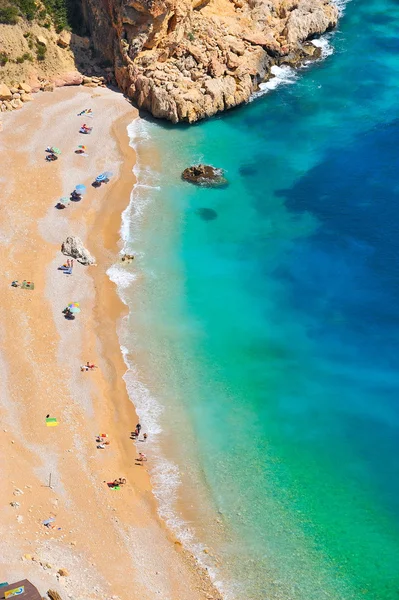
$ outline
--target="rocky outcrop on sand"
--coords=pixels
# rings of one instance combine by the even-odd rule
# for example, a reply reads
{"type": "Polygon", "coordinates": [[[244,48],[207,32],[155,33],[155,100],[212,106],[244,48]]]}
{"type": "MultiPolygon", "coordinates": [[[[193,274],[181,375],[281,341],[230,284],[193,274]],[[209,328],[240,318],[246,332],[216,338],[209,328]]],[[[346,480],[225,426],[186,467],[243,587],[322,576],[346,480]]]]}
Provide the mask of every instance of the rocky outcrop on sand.
{"type": "Polygon", "coordinates": [[[79,262],[84,265],[94,265],[96,262],[96,260],[84,246],[82,241],[77,237],[73,236],[69,236],[62,244],[61,249],[62,253],[75,259],[79,262]]]}
{"type": "Polygon", "coordinates": [[[205,187],[219,187],[227,185],[227,181],[224,175],[223,170],[209,165],[200,164],[198,165],[194,165],[185,169],[182,174],[182,178],[186,181],[198,185],[205,187]]]}
{"type": "Polygon", "coordinates": [[[92,32],[93,43],[114,65],[116,79],[121,89],[142,108],[148,110],[156,117],[168,119],[175,123],[181,121],[193,122],[246,102],[262,81],[269,79],[272,65],[295,64],[317,57],[317,52],[311,51],[308,41],[336,26],[338,10],[330,0],[111,0],[107,1],[85,0],[86,18],[92,32]]]}

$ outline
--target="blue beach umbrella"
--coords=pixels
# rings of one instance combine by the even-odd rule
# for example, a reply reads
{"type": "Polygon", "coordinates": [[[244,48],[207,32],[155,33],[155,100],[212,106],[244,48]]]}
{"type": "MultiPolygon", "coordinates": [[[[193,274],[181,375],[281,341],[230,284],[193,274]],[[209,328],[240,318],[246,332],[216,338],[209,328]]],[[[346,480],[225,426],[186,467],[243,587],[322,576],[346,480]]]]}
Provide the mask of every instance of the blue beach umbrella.
{"type": "Polygon", "coordinates": [[[76,192],[81,195],[85,193],[86,191],[86,186],[82,184],[80,184],[76,186],[75,189],[76,192]]]}
{"type": "Polygon", "coordinates": [[[96,177],[96,181],[99,182],[105,181],[107,178],[106,174],[104,173],[101,174],[96,177]]]}

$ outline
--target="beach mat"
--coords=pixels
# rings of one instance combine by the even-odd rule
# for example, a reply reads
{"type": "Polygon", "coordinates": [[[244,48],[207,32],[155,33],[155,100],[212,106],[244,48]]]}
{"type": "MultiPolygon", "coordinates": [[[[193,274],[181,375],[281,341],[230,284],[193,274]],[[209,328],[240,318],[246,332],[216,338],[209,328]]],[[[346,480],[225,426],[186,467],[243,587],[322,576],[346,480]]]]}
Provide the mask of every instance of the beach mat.
{"type": "Polygon", "coordinates": [[[22,281],[21,288],[24,289],[28,289],[33,290],[34,288],[35,287],[33,282],[22,281]]]}
{"type": "Polygon", "coordinates": [[[118,490],[120,489],[120,485],[114,486],[113,482],[108,482],[107,484],[110,489],[114,490],[118,490]]]}
{"type": "Polygon", "coordinates": [[[53,418],[49,417],[50,418],[46,418],[46,424],[49,428],[50,427],[58,426],[59,422],[58,424],[57,418],[53,418]]]}

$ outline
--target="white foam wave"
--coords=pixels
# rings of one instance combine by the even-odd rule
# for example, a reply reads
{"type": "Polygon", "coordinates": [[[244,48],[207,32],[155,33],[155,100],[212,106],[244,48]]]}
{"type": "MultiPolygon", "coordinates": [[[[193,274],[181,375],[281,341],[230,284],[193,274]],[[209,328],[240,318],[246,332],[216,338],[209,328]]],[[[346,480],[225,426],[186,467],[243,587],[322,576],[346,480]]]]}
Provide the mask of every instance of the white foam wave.
{"type": "Polygon", "coordinates": [[[127,128],[129,139],[130,137],[130,144],[134,149],[141,142],[151,140],[150,131],[150,124],[143,119],[138,117],[130,123],[127,128]]]}
{"type": "Polygon", "coordinates": [[[273,76],[269,81],[259,84],[259,91],[255,92],[252,96],[250,100],[251,101],[271,91],[276,89],[279,85],[289,85],[295,83],[298,77],[296,71],[292,68],[288,66],[281,66],[273,65],[271,68],[271,72],[273,76]]]}
{"type": "Polygon", "coordinates": [[[312,40],[312,44],[316,47],[321,49],[321,58],[323,59],[333,54],[334,53],[334,49],[333,48],[330,44],[328,38],[324,37],[325,38],[320,38],[312,40]]]}
{"type": "MultiPolygon", "coordinates": [[[[275,65],[271,67],[271,72],[273,76],[269,81],[260,84],[259,89],[250,97],[249,102],[250,102],[266,94],[270,91],[274,90],[281,85],[294,84],[298,77],[297,71],[287,65],[279,66],[275,65]]],[[[326,58],[334,53],[334,49],[329,40],[335,34],[329,33],[319,38],[312,40],[313,45],[320,48],[322,52],[321,59],[325,59],[326,58]]],[[[339,18],[343,17],[346,5],[352,0],[333,0],[333,3],[338,7],[339,18]]],[[[305,68],[314,61],[310,61],[301,66],[305,68]]]]}
{"type": "Polygon", "coordinates": [[[117,285],[118,289],[125,289],[129,287],[136,278],[135,274],[128,271],[121,266],[117,265],[113,265],[107,270],[107,274],[111,281],[112,281],[117,285]]]}
{"type": "MultiPolygon", "coordinates": [[[[119,335],[121,343],[121,350],[127,370],[123,377],[128,394],[134,405],[142,427],[149,435],[146,451],[152,456],[150,473],[154,494],[157,500],[159,514],[173,533],[196,558],[197,562],[208,570],[210,576],[221,593],[224,585],[218,580],[218,574],[204,552],[204,546],[198,540],[193,529],[176,513],[176,503],[182,483],[178,466],[163,455],[159,442],[162,431],[162,415],[164,408],[140,380],[138,370],[131,357],[127,346],[132,341],[124,338],[128,330],[129,315],[123,319],[119,335]]],[[[157,184],[157,173],[140,162],[140,147],[150,141],[150,125],[141,119],[136,119],[127,127],[131,146],[138,150],[137,159],[134,171],[137,181],[131,193],[129,205],[123,212],[120,233],[123,244],[123,253],[133,253],[137,257],[141,255],[133,248],[135,232],[147,208],[154,200],[154,195],[160,192],[161,188],[157,184]]],[[[110,267],[107,272],[109,277],[117,286],[118,293],[124,303],[128,304],[126,290],[136,281],[136,276],[119,263],[110,267]]],[[[224,596],[228,600],[228,594],[224,596]]]]}
{"type": "Polygon", "coordinates": [[[124,379],[129,396],[134,403],[140,422],[147,433],[151,434],[151,439],[162,433],[162,428],[160,424],[160,418],[163,412],[163,407],[150,393],[148,389],[140,382],[138,375],[136,366],[129,360],[129,349],[125,346],[121,344],[121,350],[127,370],[123,378],[124,379]]]}
{"type": "Polygon", "coordinates": [[[337,6],[339,14],[339,18],[340,16],[341,18],[344,13],[346,6],[350,1],[351,0],[334,0],[333,4],[334,3],[337,6]]]}

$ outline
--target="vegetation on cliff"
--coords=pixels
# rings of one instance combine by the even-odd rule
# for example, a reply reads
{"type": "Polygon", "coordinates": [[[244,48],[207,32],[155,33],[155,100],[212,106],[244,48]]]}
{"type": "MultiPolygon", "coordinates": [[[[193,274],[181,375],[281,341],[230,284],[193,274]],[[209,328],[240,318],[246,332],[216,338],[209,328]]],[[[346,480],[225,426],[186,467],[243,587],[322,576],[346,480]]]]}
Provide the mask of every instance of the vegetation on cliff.
{"type": "Polygon", "coordinates": [[[42,0],[41,4],[34,0],[0,0],[0,23],[13,25],[17,24],[20,18],[30,21],[36,20],[41,25],[48,28],[53,24],[58,32],[66,28],[73,28],[77,23],[76,14],[77,8],[77,4],[76,0],[42,0]]]}

